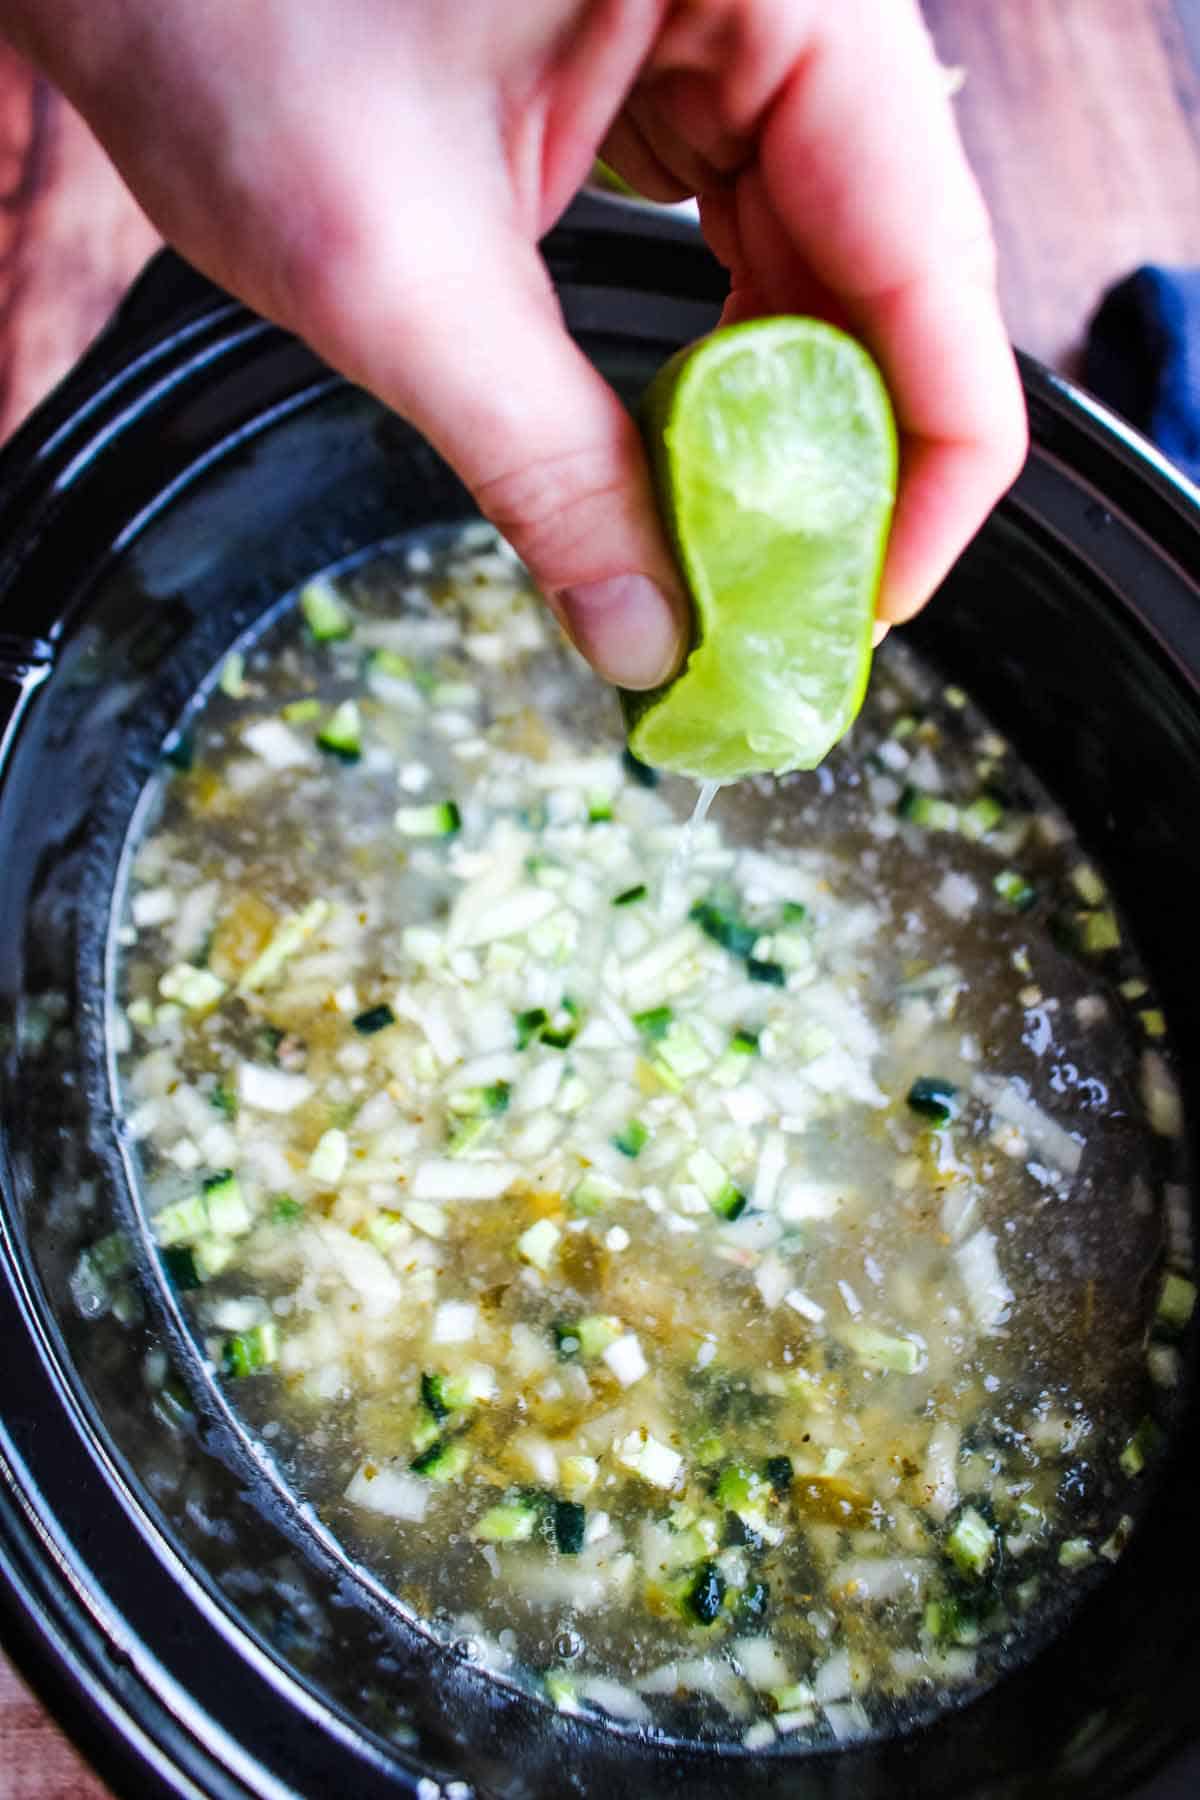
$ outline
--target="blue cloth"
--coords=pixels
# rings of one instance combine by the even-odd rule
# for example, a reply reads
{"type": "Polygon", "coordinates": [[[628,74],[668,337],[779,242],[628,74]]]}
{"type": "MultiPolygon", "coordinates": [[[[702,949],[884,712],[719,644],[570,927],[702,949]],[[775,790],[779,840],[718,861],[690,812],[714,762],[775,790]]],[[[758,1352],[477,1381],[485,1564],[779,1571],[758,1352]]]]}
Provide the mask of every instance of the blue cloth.
{"type": "Polygon", "coordinates": [[[1200,481],[1200,268],[1173,270],[1147,264],[1111,288],[1104,297],[1090,327],[1085,350],[1084,381],[1093,392],[1142,431],[1194,480],[1200,481]]]}

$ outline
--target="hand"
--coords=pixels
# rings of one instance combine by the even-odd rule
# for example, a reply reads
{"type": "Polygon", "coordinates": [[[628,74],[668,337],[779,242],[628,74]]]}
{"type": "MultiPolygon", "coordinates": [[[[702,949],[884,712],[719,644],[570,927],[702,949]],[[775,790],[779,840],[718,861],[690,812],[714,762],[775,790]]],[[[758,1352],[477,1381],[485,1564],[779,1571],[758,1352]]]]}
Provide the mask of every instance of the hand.
{"type": "Polygon", "coordinates": [[[0,17],[83,111],[156,225],[198,266],[413,421],[459,471],[483,510],[513,542],[579,646],[604,676],[630,687],[653,686],[676,666],[685,642],[687,605],[658,521],[638,434],[619,402],[568,337],[535,246],[585,177],[598,149],[635,188],[654,199],[698,194],[705,234],[733,277],[727,320],[770,311],[814,311],[850,325],[876,353],[893,394],[902,433],[902,476],[880,607],[882,620],[904,620],[922,604],[1019,467],[1026,439],[1020,391],[996,302],[989,223],[957,138],[945,86],[912,0],[454,0],[196,0],[185,8],[138,0],[0,0],[0,17]]]}

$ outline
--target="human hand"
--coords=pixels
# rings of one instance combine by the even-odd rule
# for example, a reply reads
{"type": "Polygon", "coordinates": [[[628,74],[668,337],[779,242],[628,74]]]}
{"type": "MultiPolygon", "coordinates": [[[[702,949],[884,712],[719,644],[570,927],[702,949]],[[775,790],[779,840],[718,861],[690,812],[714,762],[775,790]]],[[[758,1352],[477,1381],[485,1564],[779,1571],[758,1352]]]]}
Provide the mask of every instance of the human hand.
{"type": "Polygon", "coordinates": [[[988,220],[960,148],[940,73],[913,0],[840,0],[836,9],[802,0],[312,0],[198,0],[184,9],[145,0],[0,0],[0,18],[83,111],[157,226],[199,267],[408,417],[446,457],[526,562],[578,645],[604,675],[628,687],[653,686],[675,667],[686,643],[687,605],[658,518],[636,427],[565,331],[536,244],[585,177],[597,150],[642,194],[668,200],[698,194],[705,234],[733,277],[726,320],[779,311],[813,311],[847,324],[873,349],[891,388],[903,437],[900,488],[880,605],[881,619],[904,620],[921,605],[1019,467],[1026,439],[1019,387],[996,304],[988,220]]]}

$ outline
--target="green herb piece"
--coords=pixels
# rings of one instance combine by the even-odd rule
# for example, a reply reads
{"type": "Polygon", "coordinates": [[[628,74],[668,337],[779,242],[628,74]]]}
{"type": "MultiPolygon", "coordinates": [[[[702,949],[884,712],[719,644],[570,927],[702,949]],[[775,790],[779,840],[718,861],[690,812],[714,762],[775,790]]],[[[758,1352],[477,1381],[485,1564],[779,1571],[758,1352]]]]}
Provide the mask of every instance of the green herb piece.
{"type": "Polygon", "coordinates": [[[777,961],[760,959],[749,957],[746,963],[747,972],[751,980],[770,985],[781,987],[786,984],[786,971],[782,964],[777,961]]]}
{"type": "Polygon", "coordinates": [[[641,901],[646,898],[648,890],[645,883],[639,883],[614,896],[611,905],[622,907],[641,901]]]}

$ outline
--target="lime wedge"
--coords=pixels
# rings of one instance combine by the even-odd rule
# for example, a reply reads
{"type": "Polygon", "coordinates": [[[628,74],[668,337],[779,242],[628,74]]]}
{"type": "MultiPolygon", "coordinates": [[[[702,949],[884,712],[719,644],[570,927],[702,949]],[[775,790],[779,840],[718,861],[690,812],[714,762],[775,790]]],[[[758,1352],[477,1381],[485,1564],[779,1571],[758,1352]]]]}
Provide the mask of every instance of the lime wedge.
{"type": "Polygon", "coordinates": [[[752,773],[814,767],[849,727],[861,706],[869,672],[875,603],[894,499],[897,451],[892,410],[880,373],[862,345],[824,322],[798,317],[757,319],[718,331],[668,361],[646,392],[643,417],[662,510],[691,594],[695,617],[694,645],[682,670],[670,683],[647,694],[624,693],[630,748],[643,762],[703,781],[729,782],[752,773]]]}

